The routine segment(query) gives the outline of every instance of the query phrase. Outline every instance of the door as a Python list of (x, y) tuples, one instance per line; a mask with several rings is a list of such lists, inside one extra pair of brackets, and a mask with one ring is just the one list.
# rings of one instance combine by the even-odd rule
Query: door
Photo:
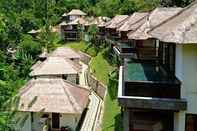
[(60, 114), (58, 113), (52, 113), (52, 128), (57, 129), (61, 128), (60, 127)]

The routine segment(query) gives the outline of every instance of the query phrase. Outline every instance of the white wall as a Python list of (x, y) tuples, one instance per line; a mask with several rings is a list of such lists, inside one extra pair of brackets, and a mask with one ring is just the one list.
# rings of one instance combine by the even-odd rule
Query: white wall
[(69, 20), (72, 21), (78, 18), (80, 18), (80, 16), (69, 16)]
[(43, 113), (33, 113), (33, 117), (32, 115), (33, 119), (32, 126), (32, 131), (41, 131), (43, 126), (43, 123), (40, 122), (40, 118), (42, 117)]
[(197, 45), (177, 45), (176, 48), (176, 76), (180, 79), (182, 83), (181, 90), (181, 97), (186, 99), (187, 101), (187, 110), (182, 112), (176, 113), (175, 114), (175, 131), (184, 131), (185, 129), (185, 117), (186, 113), (197, 114), (197, 103), (196, 105), (197, 97)]
[[(17, 123), (15, 127), (15, 130), (18, 131), (32, 131), (31, 128), (31, 117), (29, 112), (17, 112), (17, 113), (14, 119), (15, 119)], [(24, 119), (25, 118), (27, 119)]]
[(73, 131), (75, 130), (79, 121), (80, 117), (79, 115), (77, 116), (78, 115), (73, 115), (61, 114), (60, 121), (60, 127), (62, 127), (63, 125), (63, 127), (67, 126), (71, 127)]
[(197, 106), (196, 102), (197, 100), (197, 46), (195, 45), (186, 45), (184, 46), (183, 47), (183, 83), (182, 88), (183, 88), (185, 92), (182, 95), (183, 98), (187, 98), (188, 106), (187, 112), (197, 114)]

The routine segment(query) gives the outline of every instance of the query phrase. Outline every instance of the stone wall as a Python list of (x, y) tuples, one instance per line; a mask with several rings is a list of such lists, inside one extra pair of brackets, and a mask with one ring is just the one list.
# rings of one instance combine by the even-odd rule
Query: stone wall
[[(106, 94), (106, 89), (107, 89), (105, 85), (101, 82), (98, 80), (96, 78), (88, 69), (85, 73), (86, 81), (89, 87), (91, 87), (91, 88), (101, 99), (105, 99), (104, 98)], [(80, 61), (87, 65), (89, 65), (89, 64), (91, 60), (91, 56), (88, 55), (82, 52), (79, 52), (81, 56), (81, 57)]]
[(87, 76), (87, 82), (88, 84), (97, 95), (101, 97), (100, 98), (104, 99), (104, 98), (106, 94), (106, 89), (107, 89), (105, 85), (99, 81), (88, 71)]

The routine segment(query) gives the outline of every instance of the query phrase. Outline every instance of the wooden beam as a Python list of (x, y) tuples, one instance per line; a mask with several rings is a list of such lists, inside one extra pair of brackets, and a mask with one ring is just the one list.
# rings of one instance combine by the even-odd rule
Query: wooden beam
[(118, 99), (119, 105), (123, 107), (129, 108), (133, 108), (150, 109), (167, 110), (179, 111), (180, 110), (186, 110), (187, 108), (187, 101), (184, 99), (173, 99), (159, 98), (145, 97), (141, 97), (125, 96), (119, 96)]

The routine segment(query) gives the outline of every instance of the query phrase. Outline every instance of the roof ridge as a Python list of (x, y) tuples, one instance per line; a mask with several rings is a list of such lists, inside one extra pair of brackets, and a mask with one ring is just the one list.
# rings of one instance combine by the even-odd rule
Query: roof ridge
[(79, 85), (73, 83), (67, 80), (63, 79), (64, 82), (69, 84), (73, 86), (77, 86), (76, 87), (87, 91), (91, 91), (90, 90), (86, 88)]
[(120, 28), (126, 21), (127, 23), (127, 21), (130, 17), (131, 16), (127, 16), (126, 18), (117, 24), (117, 28)]
[(131, 33), (128, 35), (133, 35), (134, 36), (130, 38), (136, 38), (136, 35), (139, 36), (139, 34), (136, 34), (140, 32), (144, 34), (144, 39), (146, 34), (146, 37), (150, 37), (150, 34), (148, 34), (149, 31), (156, 26), (163, 22), (163, 20), (161, 19), (162, 21), (158, 20), (160, 21), (156, 21), (159, 22), (154, 25), (151, 25), (152, 21), (154, 21), (155, 18), (156, 20), (156, 16), (160, 14), (162, 16), (163, 16), (164, 19), (165, 17), (164, 21), (165, 21), (167, 17), (168, 20), (168, 15), (165, 15), (169, 13), (173, 15), (172, 16), (180, 11), (181, 11), (182, 8), (174, 7), (169, 7), (171, 8), (165, 7), (158, 7), (156, 8), (150, 12), (145, 23), (144, 22), (141, 26), (140, 25), (138, 29), (132, 32), (132, 34)]
[[(132, 35), (130, 34), (135, 32), (147, 22), (144, 22), (145, 23), (141, 23), (136, 29), (137, 30), (130, 30), (127, 34), (127, 36)], [(131, 26), (136, 24), (140, 21), (144, 19), (146, 18), (144, 17), (149, 17), (150, 13), (148, 14), (142, 18), (143, 19), (137, 20), (139, 21), (134, 24), (130, 25)], [(147, 21), (147, 19), (145, 20)]]
[[(35, 66), (34, 70), (33, 68), (31, 72), (30, 71), (30, 76), (36, 75), (35, 74), (36, 70), (39, 70), (41, 67), (42, 65), (43, 67), (44, 63), (45, 62), (49, 59), (47, 58), (46, 60), (38, 64), (39, 65)], [(38, 60), (38, 62), (39, 62), (39, 61)], [(37, 63), (37, 62), (36, 61), (36, 63)]]
[(81, 65), (69, 59), (65, 59), (65, 61), (69, 63), (76, 72), (80, 73), (81, 71), (81, 67), (77, 67), (80, 66), (81, 66)]
[[(31, 79), (24, 85), (23, 86), (20, 90), (19, 93), (19, 95), (22, 95), (28, 91), (33, 85), (34, 83), (35, 85), (35, 80), (37, 80), (33, 78)], [(27, 87), (28, 87), (28, 88), (27, 89)]]
[[(147, 14), (137, 21), (133, 23), (130, 25), (128, 26), (131, 26), (135, 24), (144, 19), (146, 18), (144, 17), (149, 17), (150, 13), (151, 12), (147, 12)], [(139, 28), (141, 25), (138, 27)], [(143, 25), (143, 24), (142, 23), (142, 25)]]
[[(194, 26), (195, 23), (197, 23), (197, 19), (195, 19), (192, 17), (193, 20), (192, 23), (187, 24), (187, 25), (184, 29), (183, 27), (184, 31), (180, 32), (182, 37), (181, 36), (182, 40), (181, 40), (183, 44), (184, 40), (182, 39), (184, 39), (186, 34), (185, 34), (188, 30), (189, 29), (190, 31), (191, 28), (190, 27)], [(186, 21), (182, 22), (185, 23), (185, 22)], [(188, 27), (189, 27), (189, 28), (188, 29)]]
[(82, 110), (81, 106), (77, 103), (76, 99), (71, 95), (70, 91), (66, 88), (65, 89), (66, 84), (65, 86), (65, 82), (62, 78), (61, 83), (63, 85), (63, 89), (65, 93), (69, 99), (69, 101), (71, 104), (72, 106), (73, 104), (73, 108), (76, 112), (80, 113), (81, 109)]
[(195, 0), (195, 1), (186, 7), (185, 8), (181, 8), (183, 9), (178, 12), (176, 12), (178, 13), (170, 17), (156, 26), (147, 32), (148, 33), (152, 31), (158, 27), (166, 23), (170, 20), (175, 18), (176, 17), (180, 15), (191, 7), (195, 5), (196, 3), (197, 5), (197, 0)]
[[(77, 68), (74, 64), (74, 62), (70, 61), (69, 60), (69, 59), (61, 57), (56, 57), (58, 56), (53, 57), (49, 56), (46, 60), (38, 65), (30, 72), (30, 76), (34, 76), (45, 75), (49, 75), (48, 73), (44, 74), (41, 72), (47, 68), (43, 68), (44, 66), (47, 67), (45, 66), (55, 67), (55, 65), (68, 65), (66, 66), (70, 67), (70, 69), (78, 73), (80, 73), (80, 69)], [(53, 74), (49, 74), (51, 75)]]

